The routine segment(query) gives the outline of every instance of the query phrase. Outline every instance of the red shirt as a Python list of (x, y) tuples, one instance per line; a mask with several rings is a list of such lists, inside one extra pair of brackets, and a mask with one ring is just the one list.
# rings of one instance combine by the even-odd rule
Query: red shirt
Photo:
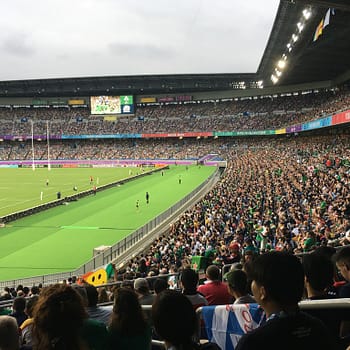
[(198, 286), (197, 290), (207, 299), (209, 305), (224, 305), (232, 303), (233, 299), (231, 295), (230, 295), (228, 291), (227, 284), (220, 281), (208, 281), (203, 285)]

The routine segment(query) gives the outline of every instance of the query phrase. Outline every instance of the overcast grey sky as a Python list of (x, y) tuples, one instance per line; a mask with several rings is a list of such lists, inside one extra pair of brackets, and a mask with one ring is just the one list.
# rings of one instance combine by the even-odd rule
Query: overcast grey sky
[(222, 73), (255, 72), (258, 66), (268, 39), (280, 0), (148, 0), (23, 0), (12, 0), (1, 3), (2, 18), (0, 24), (0, 80), (29, 79), (68, 77), (149, 74), (212, 73)]

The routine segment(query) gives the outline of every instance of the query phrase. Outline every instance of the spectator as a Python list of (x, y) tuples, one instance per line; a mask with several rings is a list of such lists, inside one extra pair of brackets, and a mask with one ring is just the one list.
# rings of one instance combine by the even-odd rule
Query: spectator
[(333, 285), (334, 273), (334, 267), (332, 261), (328, 258), (322, 254), (318, 254), (314, 252), (315, 253), (305, 254), (303, 257), (302, 262), (304, 270), (305, 278), (305, 285), (307, 293), (307, 298), (312, 300), (319, 299), (330, 299), (331, 297), (328, 292), (329, 288)]
[(154, 282), (154, 284), (153, 285), (155, 294), (158, 294), (163, 291), (167, 289), (168, 289), (168, 281), (163, 278), (157, 278)]
[(139, 301), (141, 305), (152, 305), (155, 297), (150, 291), (149, 288), (149, 284), (146, 278), (137, 278), (134, 282), (134, 289), (137, 294), (138, 298)]
[(199, 280), (198, 273), (192, 269), (188, 268), (184, 268), (180, 275), (180, 284), (182, 288), (182, 292), (190, 301), (192, 305), (195, 310), (200, 307), (203, 306), (208, 305), (208, 302), (206, 298), (201, 294), (197, 291), (198, 282)]
[[(314, 251), (316, 252), (304, 255), (302, 261), (305, 277), (305, 284), (308, 300), (333, 299), (337, 297), (329, 293), (329, 288), (333, 285), (334, 271), (334, 267), (332, 262), (325, 254)], [(310, 314), (323, 322), (331, 333), (333, 337), (338, 343), (337, 348), (341, 349), (341, 343), (343, 342), (340, 338), (341, 336), (341, 332), (345, 331), (346, 322), (341, 322), (348, 318), (343, 314), (341, 309), (336, 311), (333, 309), (319, 308), (309, 310), (305, 310)]]
[[(200, 350), (202, 347), (194, 342), (196, 335), (198, 324), (196, 314), (190, 301), (185, 295), (173, 290), (167, 290), (157, 295), (152, 308), (152, 317), (155, 330), (158, 336), (165, 341), (166, 348), (176, 350)], [(205, 345), (205, 350), (219, 350), (216, 344), (209, 343)]]
[(104, 287), (99, 287), (98, 290), (98, 303), (105, 303), (110, 301), (109, 294), (110, 292), (108, 291), (107, 293), (107, 289)]
[(248, 293), (248, 288), (247, 275), (243, 270), (237, 269), (228, 272), (224, 277), (227, 280), (229, 293), (234, 297), (234, 304), (239, 304), (256, 303), (255, 299)]
[(340, 287), (338, 295), (341, 298), (349, 298), (350, 296), (350, 246), (348, 246), (343, 248), (336, 253), (334, 257), (334, 260), (339, 271), (343, 277), (347, 282), (346, 284)]
[(88, 305), (87, 306), (87, 311), (90, 319), (93, 319), (103, 323), (106, 325), (109, 323), (111, 312), (110, 310), (97, 305), (98, 299), (98, 292), (96, 287), (92, 285), (86, 283), (85, 288), (87, 296)]
[(3, 350), (19, 350), (19, 336), (18, 327), (16, 321), (13, 317), (3, 315), (1, 316), (0, 317), (0, 349)]
[(24, 345), (32, 346), (32, 328), (34, 320), (33, 317), (33, 311), (36, 303), (37, 303), (39, 296), (35, 295), (26, 300), (26, 306), (24, 311), (28, 317), (21, 325), (19, 328), (20, 328), (21, 332), (21, 344)]
[(111, 322), (108, 329), (110, 340), (110, 344), (111, 348), (116, 349), (141, 350), (149, 350), (151, 343), (151, 329), (145, 319), (136, 293), (129, 288), (120, 288), (116, 290), (114, 298), (113, 312), (112, 313)]
[(28, 317), (24, 311), (26, 306), (26, 300), (24, 297), (20, 296), (21, 297), (16, 297), (13, 301), (12, 308), (13, 312), (9, 315), (17, 319), (16, 320), (18, 325), (19, 328), (21, 325), (27, 318)]
[(34, 308), (34, 320), (32, 332), (33, 338), (33, 347), (37, 350), (68, 350), (107, 349), (107, 331), (105, 327), (98, 327), (94, 324), (86, 322), (88, 316), (81, 297), (75, 289), (68, 285), (62, 285), (56, 284), (43, 289), (41, 293), (38, 301)]
[(198, 292), (202, 294), (207, 300), (209, 305), (215, 305), (230, 304), (232, 301), (232, 297), (229, 293), (227, 289), (227, 284), (221, 281), (221, 273), (219, 267), (215, 265), (209, 265), (206, 270), (206, 276), (207, 280), (204, 283), (204, 285), (201, 285), (197, 288)]
[(294, 256), (283, 252), (272, 252), (261, 255), (257, 258), (253, 264), (253, 279), (252, 288), (255, 299), (262, 307), (265, 311), (267, 319), (266, 323), (258, 328), (242, 336), (237, 346), (236, 350), (273, 349), (303, 349), (308, 350), (312, 348), (323, 349), (334, 349), (335, 345), (324, 325), (318, 320), (298, 310), (298, 303), (302, 297), (304, 286), (304, 275), (302, 266), (298, 259)]

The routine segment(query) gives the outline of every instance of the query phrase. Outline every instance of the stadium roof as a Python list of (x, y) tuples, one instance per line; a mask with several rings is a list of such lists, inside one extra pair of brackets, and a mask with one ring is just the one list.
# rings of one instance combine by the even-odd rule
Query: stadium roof
[[(260, 78), (264, 80), (264, 86), (272, 85), (271, 77), (272, 73), (279, 79), (278, 84), (285, 85), (304, 83), (319, 81), (333, 80), (350, 69), (350, 2), (346, 0), (331, 1), (311, 0), (291, 0), (285, 1), (281, 0), (270, 37), (257, 72)], [(287, 57), (285, 69), (280, 69), (276, 66), (284, 53)], [(302, 11), (310, 11), (310, 17), (307, 21)], [(317, 28), (323, 32), (319, 36), (315, 35)], [(276, 73), (275, 67), (282, 73), (279, 78)], [(326, 24), (327, 11), (329, 15), (329, 25)]]
[[(4, 81), (0, 82), (0, 97), (41, 96), (87, 96), (97, 94), (131, 94), (140, 95), (168, 93), (179, 93), (184, 94), (193, 92), (259, 88), (262, 80), (265, 86), (270, 86), (274, 84), (271, 80), (273, 74), (278, 80), (276, 86), (335, 80), (343, 74), (350, 71), (350, 4), (348, 0), (323, 1), (319, 0), (281, 0), (269, 39), (259, 66), (256, 73), (152, 75), (124, 76), (47, 79)], [(282, 69), (278, 67), (278, 62), (285, 56), (286, 66)], [(322, 34), (315, 39), (316, 28), (322, 29)], [(305, 9), (311, 14), (307, 20), (303, 13)], [(336, 9), (327, 11), (330, 7)]]

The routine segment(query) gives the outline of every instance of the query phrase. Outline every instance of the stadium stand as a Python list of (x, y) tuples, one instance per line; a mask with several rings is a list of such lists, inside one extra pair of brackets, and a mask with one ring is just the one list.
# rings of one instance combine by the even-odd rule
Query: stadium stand
[[(122, 292), (136, 300), (136, 293), (129, 291), (147, 285), (151, 286), (150, 297), (158, 303), (167, 295), (182, 299), (189, 315), (188, 319), (177, 318), (167, 311), (160, 316), (156, 307), (153, 311), (156, 332), (152, 334), (152, 344), (161, 347), (186, 345), (183, 350), (201, 349), (200, 344), (192, 344), (194, 329), (194, 307), (201, 318), (199, 336), (220, 344), (223, 350), (235, 340), (235, 345), (244, 333), (260, 326), (265, 320), (265, 314), (259, 304), (241, 305), (232, 304), (198, 307), (206, 303), (189, 303), (189, 295), (198, 297), (197, 274), (201, 285), (204, 270), (214, 264), (217, 270), (243, 268), (249, 281), (257, 279), (255, 260), (275, 251), (298, 255), (334, 253), (350, 243), (350, 173), (349, 114), (350, 104), (348, 52), (347, 32), (341, 25), (349, 23), (346, 11), (347, 6), (344, 1), (338, 24), (341, 33), (327, 41), (326, 34), (313, 45), (314, 51), (308, 46), (314, 27), (306, 29), (310, 37), (300, 37), (293, 50), (302, 49), (283, 76), (289, 84), (302, 84), (297, 86), (268, 87), (267, 94), (233, 91), (236, 77), (206, 76), (207, 88), (202, 88), (202, 77), (193, 77), (185, 82), (181, 77), (171, 77), (177, 90), (172, 90), (165, 78), (156, 78), (154, 83), (144, 77), (120, 78), (130, 80), (130, 88), (118, 92), (133, 94), (137, 103), (135, 114), (119, 116), (111, 119), (92, 114), (88, 105), (76, 106), (16, 104), (17, 99), (45, 98), (36, 94), (39, 82), (0, 82), (0, 95), (4, 103), (0, 107), (0, 161), (14, 161), (18, 163), (32, 159), (32, 141), (35, 145), (35, 160), (45, 160), (47, 156), (46, 138), (49, 134), (51, 160), (191, 160), (205, 163), (207, 157), (227, 161), (227, 167), (215, 186), (174, 221), (157, 237), (132, 254), (124, 254), (122, 264), (111, 264), (114, 269), (113, 281), (94, 290), (92, 302), (88, 305), (79, 291), (85, 290), (83, 281), (75, 276), (56, 285), (42, 287), (9, 285), (0, 293), (0, 315), (2, 328), (7, 325), (8, 317), (15, 317), (16, 308), (10, 309), (16, 300), (29, 300), (38, 294), (38, 301), (31, 314), (33, 349), (109, 349), (108, 329), (116, 345), (121, 329), (117, 319), (122, 310)], [(297, 307), (302, 287), (302, 273), (298, 278), (299, 284), (298, 299), (293, 301), (293, 309), (300, 309), (321, 320), (337, 340), (328, 349), (346, 349), (350, 344), (348, 322), (349, 299), (340, 299), (348, 289), (348, 267), (344, 261), (336, 259), (332, 279), (329, 259), (327, 281), (321, 287), (312, 285), (314, 267), (305, 271), (307, 292)], [(275, 59), (290, 39), (297, 12), (304, 6), (303, 1), (281, 1), (278, 17), (258, 71), (269, 78), (274, 71)], [(55, 95), (77, 97), (76, 79), (58, 80), (40, 81), (49, 101)], [(144, 83), (148, 82), (151, 94), (174, 94), (192, 93), (190, 98), (171, 102), (142, 104), (138, 78)], [(87, 94), (104, 94), (113, 77), (82, 81), (81, 90)], [(158, 278), (168, 282), (169, 288), (183, 291), (164, 291), (153, 297), (153, 283)], [(141, 316), (139, 304), (134, 303), (143, 333), (142, 347), (149, 348), (149, 334)], [(263, 293), (249, 290), (267, 313)], [(216, 132), (245, 132), (244, 137), (216, 136)], [(213, 336), (213, 315), (217, 317), (215, 326), (223, 325), (219, 338)], [(96, 323), (88, 318), (88, 311), (103, 317), (103, 323)], [(274, 131), (273, 136), (262, 136), (246, 137), (253, 132)], [(316, 26), (324, 16), (322, 9), (311, 19)], [(344, 117), (337, 126), (330, 125), (336, 113)], [(189, 321), (185, 336), (171, 324), (186, 326)], [(180, 135), (191, 132), (211, 135), (186, 137)], [(187, 286), (184, 279), (190, 270), (193, 277)], [(123, 329), (124, 342), (133, 333)], [(302, 124), (301, 128), (286, 132), (286, 128)], [(147, 305), (142, 308), (151, 316), (152, 306)], [(273, 317), (282, 319), (283, 308)], [(311, 131), (305, 131), (305, 126), (316, 125)], [(256, 74), (246, 78), (253, 84)], [(323, 332), (316, 340), (324, 339), (328, 341)], [(108, 319), (108, 314), (114, 314), (114, 322)], [(280, 36), (276, 34), (281, 26), (284, 30)], [(160, 139), (158, 133), (171, 134)], [(279, 285), (279, 293), (284, 294), (283, 286)], [(181, 310), (172, 304), (174, 313)], [(124, 138), (125, 134), (141, 136)], [(337, 47), (332, 48), (329, 42), (335, 42)], [(209, 327), (207, 320), (208, 313), (211, 318)], [(114, 135), (111, 139), (103, 138), (107, 135)], [(282, 264), (274, 267), (284, 270)], [(91, 86), (104, 86), (95, 90)], [(273, 346), (282, 347), (277, 341)]]

